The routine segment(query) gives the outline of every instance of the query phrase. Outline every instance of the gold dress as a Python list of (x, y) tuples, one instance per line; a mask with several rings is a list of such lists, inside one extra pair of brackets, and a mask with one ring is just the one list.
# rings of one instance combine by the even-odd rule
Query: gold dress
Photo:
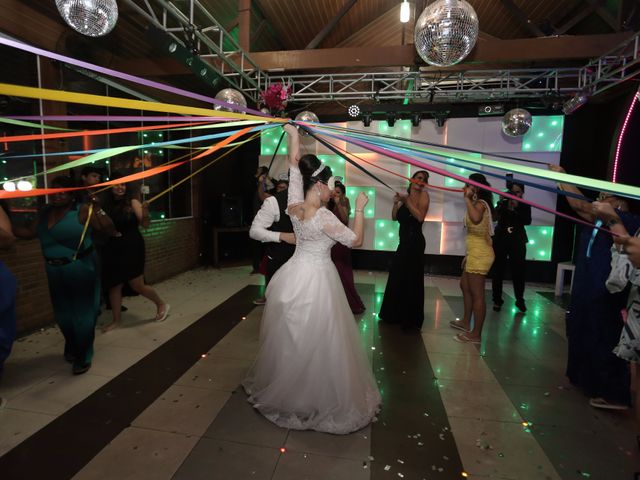
[(464, 222), (467, 232), (465, 240), (466, 242), (466, 255), (463, 266), (464, 270), (469, 273), (486, 275), (490, 269), (494, 261), (495, 257), (491, 237), (493, 228), (490, 210), (486, 202), (481, 201), (485, 206), (482, 218), (478, 224), (474, 224), (466, 212)]

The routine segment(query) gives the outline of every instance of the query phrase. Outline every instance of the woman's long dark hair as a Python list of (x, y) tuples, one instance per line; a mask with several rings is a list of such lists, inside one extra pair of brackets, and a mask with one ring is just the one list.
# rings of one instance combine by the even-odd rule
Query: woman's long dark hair
[(326, 166), (314, 177), (311, 175), (323, 164), (314, 154), (304, 154), (299, 161), (299, 168), (303, 178), (303, 189), (305, 195), (312, 186), (319, 181), (325, 183), (327, 182), (332, 175), (331, 167)]
[[(411, 178), (414, 179), (418, 174), (422, 173), (425, 175), (426, 179), (427, 180), (423, 183), (428, 183), (429, 176), (429, 172), (425, 170), (419, 170), (414, 173)], [(411, 191), (411, 189), (414, 184), (413, 182), (410, 182), (408, 188), (407, 187), (407, 192), (410, 193)]]
[[(479, 200), (484, 200), (489, 206), (491, 213), (495, 212), (494, 211), (493, 194), (488, 190), (478, 187), (477, 196)], [(489, 187), (491, 186), (484, 175), (478, 173), (474, 173), (469, 176), (469, 179), (475, 182)]]
[[(113, 188), (108, 189), (104, 197), (104, 203), (103, 208), (108, 215), (111, 216), (118, 214), (129, 213), (131, 210), (131, 201), (133, 198), (137, 198), (135, 190), (132, 183), (127, 183), (124, 198), (120, 199), (116, 199), (113, 193)], [(110, 180), (116, 180), (126, 176), (123, 172), (117, 171), (113, 171), (110, 176)]]

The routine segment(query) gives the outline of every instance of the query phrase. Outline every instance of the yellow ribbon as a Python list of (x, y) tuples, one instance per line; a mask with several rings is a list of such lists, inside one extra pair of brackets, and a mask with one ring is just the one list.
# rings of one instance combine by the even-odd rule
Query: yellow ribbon
[(288, 119), (269, 117), (263, 117), (247, 114), (180, 105), (112, 97), (90, 94), (84, 94), (66, 91), (22, 86), (4, 83), (0, 83), (0, 94), (12, 96), (54, 101), (102, 106), (106, 107), (180, 114), (187, 115), (215, 116), (245, 120), (253, 120), (263, 122), (287, 123)]
[(91, 217), (93, 213), (93, 203), (91, 203), (90, 202), (87, 216), (80, 239), (77, 249), (73, 256), (73, 261), (77, 260), (77, 257), (83, 244), (88, 228), (90, 223)]

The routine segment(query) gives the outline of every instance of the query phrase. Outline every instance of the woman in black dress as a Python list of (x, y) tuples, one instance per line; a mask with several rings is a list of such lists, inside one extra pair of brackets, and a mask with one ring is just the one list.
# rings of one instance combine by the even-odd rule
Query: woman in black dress
[(429, 174), (425, 171), (418, 171), (411, 178), (417, 182), (411, 182), (408, 188), (408, 195), (395, 194), (392, 214), (392, 218), (400, 223), (399, 236), (399, 244), (393, 259), (379, 315), (381, 321), (389, 323), (400, 323), (406, 330), (421, 329), (424, 319), (424, 257), (425, 241), (422, 231), (422, 225), (428, 211), (430, 198), (424, 184), (428, 183)]
[[(162, 321), (166, 319), (170, 306), (159, 297), (155, 290), (144, 282), (145, 244), (139, 226), (146, 228), (150, 225), (148, 206), (147, 202), (141, 203), (128, 189), (125, 183), (114, 185), (107, 195), (107, 199), (104, 209), (110, 217), (120, 235), (115, 237), (111, 237), (103, 252), (103, 278), (104, 288), (108, 291), (113, 315), (113, 322), (103, 328), (105, 332), (118, 327), (121, 323), (122, 287), (127, 282), (133, 290), (152, 301), (157, 306), (155, 321)], [(115, 173), (111, 179), (121, 178), (121, 174)]]

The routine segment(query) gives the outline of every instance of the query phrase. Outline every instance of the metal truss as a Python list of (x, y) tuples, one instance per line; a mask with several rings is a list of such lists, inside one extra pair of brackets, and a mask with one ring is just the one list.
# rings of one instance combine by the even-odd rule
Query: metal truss
[[(242, 49), (237, 42), (198, 0), (180, 1), (178, 5), (173, 2), (165, 0), (123, 0), (145, 19), (171, 36), (174, 40), (182, 45), (196, 49), (199, 57), (206, 60), (209, 66), (235, 88), (241, 91), (256, 102), (260, 91), (268, 82), (266, 76)], [(189, 37), (194, 45), (186, 45), (185, 37)]]
[(596, 95), (633, 77), (640, 73), (640, 33), (637, 33), (617, 47), (608, 52), (597, 59), (591, 61), (581, 69), (580, 78), (583, 79), (583, 89), (591, 95)]
[(301, 103), (336, 101), (392, 101), (407, 100), (417, 103), (423, 102), (452, 103), (548, 97), (555, 100), (580, 93), (594, 96), (640, 73), (640, 37), (638, 33), (615, 49), (581, 67), (519, 69), (472, 70), (454, 72), (429, 70), (386, 72), (289, 75), (285, 74), (269, 75), (262, 71), (240, 47), (236, 41), (198, 0), (184, 0), (175, 3), (168, 0), (123, 0), (151, 23), (173, 37), (178, 42), (185, 45), (184, 37), (190, 37), (195, 44), (186, 47), (195, 47), (202, 59), (233, 86), (255, 102), (259, 99), (259, 93), (271, 83), (282, 82), (292, 86), (291, 100)]
[(291, 100), (302, 102), (309, 102), (372, 99), (378, 101), (407, 99), (416, 102), (466, 102), (538, 97), (546, 95), (565, 96), (581, 91), (580, 68), (550, 68), (548, 69), (474, 70), (455, 72), (386, 72), (343, 74), (303, 75), (282, 76), (280, 81), (293, 85)]

